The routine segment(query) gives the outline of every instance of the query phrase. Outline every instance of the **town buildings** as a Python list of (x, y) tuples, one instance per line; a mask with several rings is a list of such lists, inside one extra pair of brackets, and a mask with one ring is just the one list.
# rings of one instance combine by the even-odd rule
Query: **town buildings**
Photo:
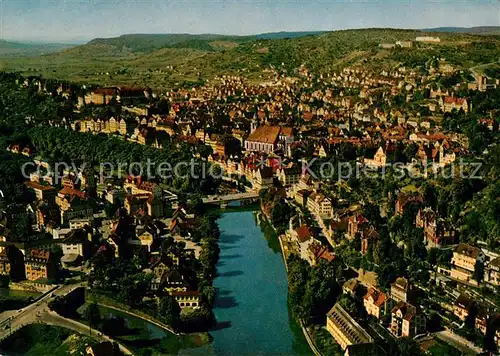
[(409, 303), (412, 299), (414, 297), (415, 291), (414, 287), (410, 283), (407, 279), (403, 277), (398, 277), (395, 282), (391, 284), (391, 298), (398, 302), (402, 302)]
[(51, 252), (38, 249), (34, 249), (30, 251), (29, 255), (25, 257), (25, 269), (26, 279), (33, 281), (41, 279), (51, 280), (56, 278), (56, 266), (53, 261)]
[(426, 328), (426, 318), (420, 311), (418, 308), (407, 303), (400, 301), (392, 310), (390, 329), (392, 334), (397, 337), (408, 337), (412, 338), (424, 332)]
[(479, 285), (477, 272), (479, 271), (479, 265), (483, 263), (485, 257), (483, 252), (478, 248), (467, 244), (461, 243), (453, 250), (453, 257), (451, 263), (452, 267), (451, 272), (451, 277), (460, 281), (468, 283), (476, 286)]
[(324, 195), (320, 193), (312, 192), (307, 199), (307, 206), (311, 213), (320, 217), (323, 219), (327, 219), (332, 217), (333, 211), (333, 207), (331, 201)]
[(383, 293), (374, 288), (370, 288), (367, 294), (363, 298), (363, 304), (368, 314), (373, 316), (377, 319), (379, 319), (387, 313), (391, 305), (389, 297)]

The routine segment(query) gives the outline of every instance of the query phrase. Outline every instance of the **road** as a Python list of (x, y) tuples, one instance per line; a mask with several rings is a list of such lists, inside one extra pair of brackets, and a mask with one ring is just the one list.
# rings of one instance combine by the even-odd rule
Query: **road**
[[(52, 311), (48, 310), (47, 311), (43, 311), (38, 319), (44, 324), (53, 325), (66, 328), (77, 332), (83, 335), (89, 334), (95, 338), (104, 340), (105, 341), (116, 342), (116, 341), (111, 338), (92, 328), (84, 324), (71, 319), (65, 318)], [(120, 351), (126, 355), (133, 355), (132, 351), (127, 348), (121, 344), (117, 342)]]
[[(70, 293), (77, 288), (85, 286), (84, 282), (77, 284), (60, 286), (40, 299), (26, 307), (15, 311), (7, 311), (0, 314), (0, 323), (1, 327), (0, 334), (0, 341), (21, 328), (26, 325), (40, 323), (58, 326), (67, 328), (82, 334), (89, 334), (99, 339), (106, 341), (116, 341), (94, 329), (90, 329), (87, 325), (81, 323), (61, 316), (54, 312), (50, 311), (48, 304), (59, 296), (64, 296)], [(127, 355), (134, 355), (131, 351), (124, 346), (118, 343), (120, 350)], [(10, 329), (8, 326), (10, 318)]]
[(494, 62), (488, 63), (480, 65), (475, 66), (468, 69), (472, 72), (472, 73), (475, 78), (478, 76), (478, 72), (477, 74), (476, 69), (479, 68), (486, 67), (491, 65), (500, 63), (500, 61), (496, 61)]
[(455, 346), (456, 347), (466, 354), (475, 355), (483, 352), (483, 350), (478, 347), (471, 342), (464, 338), (452, 332), (447, 328), (443, 331), (435, 333), (435, 336), (445, 342)]

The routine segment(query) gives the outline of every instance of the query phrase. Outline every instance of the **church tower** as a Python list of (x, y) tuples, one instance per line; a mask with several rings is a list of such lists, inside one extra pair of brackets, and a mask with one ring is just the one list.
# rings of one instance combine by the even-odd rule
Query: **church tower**
[(255, 114), (253, 119), (251, 123), (251, 129), (250, 133), (252, 133), (256, 130), (259, 125), (258, 118), (257, 120), (257, 115)]

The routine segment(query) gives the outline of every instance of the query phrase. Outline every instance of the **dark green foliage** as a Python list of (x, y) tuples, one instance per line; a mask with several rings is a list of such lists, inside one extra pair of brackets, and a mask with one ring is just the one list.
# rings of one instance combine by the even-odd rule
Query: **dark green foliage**
[(133, 52), (151, 52), (158, 49), (166, 47), (179, 48), (191, 48), (201, 50), (214, 50), (210, 45), (210, 41), (240, 41), (245, 39), (249, 39), (249, 37), (228, 36), (212, 34), (195, 35), (185, 34), (128, 34), (113, 38), (98, 38), (91, 41), (86, 45), (75, 49), (81, 51), (86, 46), (91, 49), (94, 46), (107, 46), (114, 47), (118, 50), (127, 50)]
[[(107, 135), (96, 135), (71, 131), (66, 127), (50, 127), (46, 125), (48, 118), (64, 126), (62, 118), (70, 119), (73, 115), (73, 103), (56, 96), (40, 95), (34, 87), (20, 89), (15, 83), (16, 75), (0, 73), (0, 106), (3, 110), (0, 120), (0, 137), (1, 151), (0, 176), (4, 192), (9, 201), (15, 198), (19, 203), (31, 196), (24, 197), (25, 189), (21, 184), (24, 180), (20, 168), (27, 159), (5, 153), (4, 149), (11, 143), (31, 144), (36, 148), (37, 154), (50, 162), (64, 162), (70, 165), (74, 163), (77, 167), (94, 167), (109, 161), (116, 169), (120, 163), (126, 168), (132, 163), (140, 163), (146, 168), (148, 160), (154, 164), (151, 172), (159, 181), (167, 184), (175, 191), (211, 193), (218, 183), (212, 179), (203, 181), (195, 176), (201, 176), (201, 164), (195, 165), (195, 175), (190, 174), (190, 167), (183, 167), (178, 170), (179, 175), (175, 177), (160, 177), (156, 169), (162, 163), (169, 163), (173, 169), (179, 162), (192, 162), (192, 145), (182, 144), (178, 147), (168, 139), (163, 144), (163, 150), (124, 141)], [(33, 124), (43, 124), (35, 127), (26, 125), (26, 117), (31, 117)], [(121, 177), (127, 176), (128, 168)], [(165, 175), (175, 175), (171, 172)]]
[(289, 224), (289, 220), (293, 213), (293, 209), (282, 199), (278, 199), (280, 200), (275, 201), (273, 208), (272, 207), (271, 217), (273, 225), (277, 230), (278, 233), (283, 233), (287, 229)]
[(215, 326), (216, 322), (215, 317), (212, 312), (210, 308), (204, 308), (191, 310), (185, 313), (181, 314), (181, 328), (183, 332), (196, 332), (209, 330), (211, 327)]
[(213, 305), (215, 299), (216, 293), (216, 289), (212, 286), (205, 286), (201, 291), (202, 298), (202, 302), (207, 306), (211, 308)]
[(36, 355), (42, 355), (41, 350), (46, 355), (64, 355), (58, 349), (66, 338), (71, 335), (70, 331), (63, 328), (44, 325), (30, 325), (22, 328), (11, 337), (5, 340), (0, 344), (0, 348), (4, 351), (9, 350), (17, 354)]
[(295, 316), (309, 323), (313, 320), (323, 320), (325, 315), (333, 305), (340, 291), (340, 288), (336, 280), (342, 276), (342, 268), (338, 262), (329, 264), (322, 261), (317, 267), (312, 267), (305, 261), (291, 254), (288, 260), (289, 296), (289, 302), (292, 310)]
[(134, 264), (120, 260), (116, 260), (108, 264), (96, 265), (89, 277), (89, 284), (93, 287), (107, 292), (117, 300), (131, 306), (140, 306), (143, 298), (146, 295), (152, 275), (141, 272)]
[(389, 346), (389, 350), (388, 354), (393, 355), (417, 356), (423, 355), (423, 354), (418, 343), (410, 338), (405, 337), (397, 339), (392, 339), (388, 340)]
[(8, 288), (9, 286), (10, 281), (10, 277), (7, 275), (0, 275), (0, 288)]
[(158, 305), (158, 316), (162, 318), (167, 324), (173, 326), (171, 327), (176, 328), (179, 326), (180, 314), (180, 308), (176, 300), (171, 296), (167, 295), (160, 298)]
[(94, 327), (97, 326), (101, 319), (100, 311), (98, 306), (96, 303), (92, 303), (87, 306), (87, 307), (84, 312), (83, 316), (84, 320), (88, 321), (90, 325)]

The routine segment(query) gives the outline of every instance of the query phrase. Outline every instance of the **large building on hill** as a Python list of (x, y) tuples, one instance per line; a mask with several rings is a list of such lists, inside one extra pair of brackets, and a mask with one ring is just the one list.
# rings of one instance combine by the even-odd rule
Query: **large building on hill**
[(440, 105), (443, 112), (452, 112), (454, 109), (458, 111), (463, 108), (463, 111), (467, 113), (469, 110), (469, 106), (468, 102), (466, 98), (461, 98), (450, 96), (446, 96), (448, 97), (441, 98), (440, 101)]
[(151, 93), (151, 88), (145, 88), (127, 87), (123, 86), (121, 87), (117, 87), (97, 88), (92, 91), (84, 96), (83, 100), (79, 99), (79, 107), (83, 104), (106, 105), (110, 104), (114, 98), (117, 102), (128, 101), (136, 101), (140, 102), (150, 97)]

